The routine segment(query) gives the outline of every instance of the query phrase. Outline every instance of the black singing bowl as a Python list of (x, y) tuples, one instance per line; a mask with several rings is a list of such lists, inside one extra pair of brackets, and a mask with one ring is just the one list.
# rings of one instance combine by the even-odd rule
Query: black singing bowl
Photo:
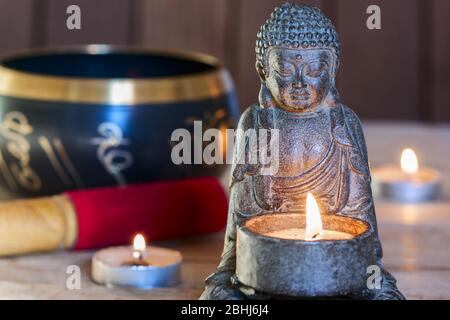
[[(84, 47), (70, 48), (41, 49), (10, 56), (2, 60), (0, 66), (0, 198), (7, 198), (57, 194), (67, 190), (201, 176), (219, 176), (226, 167), (218, 162), (211, 164), (191, 164), (185, 159), (184, 163), (175, 164), (172, 158), (172, 148), (184, 139), (173, 140), (172, 133), (177, 129), (184, 129), (191, 134), (191, 150), (184, 149), (181, 153), (190, 152), (193, 160), (194, 124), (201, 124), (202, 132), (210, 128), (218, 128), (222, 132), (234, 126), (239, 110), (231, 78), (227, 71), (216, 59), (202, 54), (158, 51), (132, 48), (115, 48), (103, 45), (89, 45)], [(200, 147), (204, 148), (205, 142), (200, 141)]]

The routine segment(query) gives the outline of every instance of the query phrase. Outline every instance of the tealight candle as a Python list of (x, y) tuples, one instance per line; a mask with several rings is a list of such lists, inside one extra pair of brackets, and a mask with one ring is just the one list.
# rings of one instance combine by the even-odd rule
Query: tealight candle
[(439, 191), (441, 176), (438, 171), (431, 168), (420, 167), (415, 153), (412, 149), (408, 148), (403, 150), (400, 161), (400, 166), (391, 164), (386, 165), (374, 168), (372, 171), (374, 193), (389, 199), (404, 202), (419, 202), (431, 200), (437, 196)]
[(332, 230), (324, 230), (322, 226), (322, 222), (319, 209), (316, 201), (311, 193), (308, 193), (306, 203), (306, 229), (298, 228), (291, 228), (271, 231), (265, 234), (267, 236), (286, 239), (312, 241), (323, 240), (337, 240), (350, 239), (354, 236), (348, 233)]
[(133, 246), (125, 246), (113, 247), (101, 250), (95, 253), (92, 259), (92, 277), (95, 282), (109, 286), (129, 286), (143, 288), (165, 287), (176, 285), (180, 279), (180, 268), (182, 260), (181, 254), (177, 251), (169, 249), (151, 246), (146, 246), (145, 238), (139, 234), (134, 237)]
[(367, 268), (376, 263), (375, 250), (375, 236), (374, 231), (367, 222), (346, 216), (333, 214), (325, 214), (321, 216), (317, 203), (312, 195), (307, 194), (306, 215), (301, 213), (272, 213), (255, 216), (248, 219), (237, 228), (236, 279), (242, 284), (260, 291), (289, 296), (321, 297), (332, 296), (344, 296), (353, 292), (366, 288), (367, 274)]

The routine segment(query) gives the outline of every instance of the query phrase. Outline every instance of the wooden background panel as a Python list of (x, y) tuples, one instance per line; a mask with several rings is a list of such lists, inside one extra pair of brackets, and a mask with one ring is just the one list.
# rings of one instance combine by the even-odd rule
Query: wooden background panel
[[(356, 111), (363, 118), (418, 119), (419, 111), (419, 38), (417, 1), (407, 0), (384, 1), (376, 0), (339, 0), (337, 8), (337, 27), (341, 42), (342, 52), (341, 67), (338, 78), (338, 85), (341, 95), (342, 101)], [(370, 4), (375, 4), (381, 7), (381, 30), (369, 30), (366, 26), (366, 9)]]
[[(45, 43), (42, 45), (63, 45), (74, 44), (97, 43), (127, 44), (129, 40), (129, 29), (130, 9), (132, 2), (120, 0), (37, 0), (47, 2), (46, 22), (42, 22), (42, 26), (46, 28)], [(78, 5), (81, 9), (81, 30), (69, 30), (66, 26), (66, 22), (68, 15), (65, 11), (69, 5)], [(42, 7), (46, 4), (40, 4)]]
[(228, 58), (228, 61), (232, 61), (231, 70), (234, 77), (242, 110), (244, 110), (252, 104), (257, 102), (260, 85), (260, 81), (256, 72), (255, 67), (256, 58), (255, 53), (255, 47), (256, 35), (259, 28), (268, 18), (274, 7), (285, 2), (281, 0), (267, 0), (265, 1), (251, 0), (245, 1), (236, 1), (235, 7), (238, 14), (234, 15), (232, 22), (234, 26), (234, 30), (229, 30), (234, 34), (233, 38), (235, 42), (232, 54), (232, 58)]
[(427, 36), (432, 37), (432, 55), (430, 60), (433, 91), (432, 93), (434, 98), (432, 101), (435, 107), (435, 111), (434, 118), (437, 120), (445, 120), (450, 121), (450, 21), (449, 17), (450, 9), (450, 1), (446, 0), (434, 0), (432, 3), (432, 17), (430, 20), (432, 24), (430, 32), (427, 32)]
[(224, 58), (225, 31), (226, 11), (226, 0), (136, 0), (134, 3), (134, 15), (132, 25), (132, 43), (157, 48), (189, 50), (198, 51), (214, 55), (220, 59)]
[[(157, 48), (191, 50), (209, 53), (221, 59), (233, 74), (242, 109), (257, 101), (259, 81), (254, 68), (255, 60), (254, 45), (258, 28), (268, 17), (275, 6), (281, 4), (284, 0), (14, 0), (0, 0), (0, 54), (12, 49), (20, 49), (39, 46), (98, 43), (133, 44)], [(350, 106), (364, 119), (413, 119), (439, 121), (450, 121), (450, 22), (446, 15), (450, 10), (450, 0), (297, 0), (294, 2), (318, 5), (332, 18), (339, 32), (343, 51), (338, 83), (343, 102)], [(70, 31), (66, 28), (66, 7), (71, 4), (77, 4), (81, 7), (82, 30)], [(366, 28), (366, 8), (374, 3), (381, 7), (382, 29), (373, 31)]]
[(31, 33), (33, 18), (32, 20), (33, 0), (17, 0), (13, 1), (7, 0), (0, 0), (0, 54), (13, 50), (28, 48), (32, 43), (32, 33)]

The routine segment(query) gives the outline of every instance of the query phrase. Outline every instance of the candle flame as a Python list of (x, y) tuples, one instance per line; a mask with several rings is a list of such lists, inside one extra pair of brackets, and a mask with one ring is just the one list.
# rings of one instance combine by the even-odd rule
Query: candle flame
[(134, 249), (133, 256), (134, 258), (138, 258), (142, 257), (142, 253), (145, 251), (146, 247), (146, 243), (145, 239), (142, 234), (138, 234), (134, 237), (133, 244), (133, 251)]
[(308, 241), (313, 239), (322, 233), (322, 220), (320, 215), (320, 211), (317, 203), (314, 197), (311, 193), (308, 193), (306, 201), (306, 226), (305, 237)]
[(418, 170), (418, 161), (415, 153), (412, 149), (408, 148), (405, 148), (402, 153), (400, 162), (401, 166), (401, 169), (405, 172), (409, 174), (413, 174), (417, 172)]

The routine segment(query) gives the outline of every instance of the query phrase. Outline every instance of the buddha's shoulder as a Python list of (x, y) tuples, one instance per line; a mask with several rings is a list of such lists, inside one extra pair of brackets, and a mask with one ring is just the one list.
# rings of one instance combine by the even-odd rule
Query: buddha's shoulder
[(355, 112), (350, 108), (344, 105), (340, 105), (342, 112), (344, 116), (346, 126), (349, 134), (349, 138), (353, 141), (353, 145), (356, 146), (359, 151), (359, 155), (363, 157), (364, 161), (353, 161), (353, 166), (358, 169), (359, 172), (368, 173), (365, 171), (369, 169), (366, 168), (367, 160), (367, 151), (365, 141), (364, 134), (361, 122), (359, 118)]
[[(244, 111), (241, 116), (239, 121), (238, 128), (246, 130), (250, 128), (254, 128), (256, 123), (270, 117), (273, 116), (273, 110), (266, 109), (262, 108), (257, 104), (253, 104)], [(341, 114), (350, 128), (354, 128), (358, 129), (362, 126), (359, 118), (355, 112), (350, 108), (343, 104), (340, 103), (331, 109), (336, 112), (331, 112), (331, 117), (338, 117), (339, 114)]]
[(252, 128), (254, 128), (255, 124), (255, 120), (256, 121), (258, 117), (258, 113), (260, 112), (261, 108), (258, 104), (253, 104), (244, 111), (241, 116), (239, 120), (238, 127), (238, 129), (246, 130)]
[(354, 126), (359, 127), (361, 124), (361, 122), (356, 112), (347, 106), (343, 104), (340, 104), (339, 107), (340, 107), (342, 111), (346, 121), (349, 126), (354, 127)]

